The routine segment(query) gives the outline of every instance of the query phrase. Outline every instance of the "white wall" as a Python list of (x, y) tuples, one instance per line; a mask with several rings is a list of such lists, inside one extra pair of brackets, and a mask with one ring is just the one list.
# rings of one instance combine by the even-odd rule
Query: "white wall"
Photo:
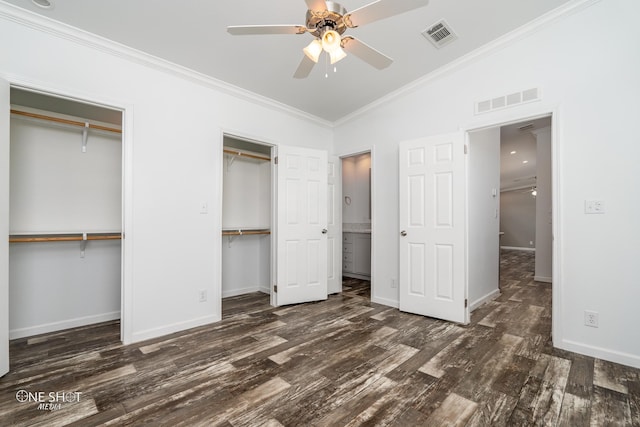
[[(103, 40), (86, 36), (88, 42), (78, 41), (77, 33), (2, 3), (0, 10), (0, 76), (14, 83), (101, 103), (109, 106), (124, 107), (125, 193), (125, 300), (130, 303), (125, 309), (125, 341), (136, 341), (220, 320), (221, 269), (222, 131), (278, 144), (326, 148), (333, 135), (329, 127), (230, 87), (223, 87), (194, 73), (186, 73), (177, 67), (158, 69), (151, 60), (128, 51), (118, 50)], [(199, 289), (206, 289), (210, 299), (203, 304), (198, 301)], [(200, 214), (201, 201), (209, 201), (209, 214)], [(6, 210), (6, 201), (0, 198), (1, 211)]]
[[(364, 149), (359, 141), (367, 141), (375, 150), (373, 169), (376, 192), (382, 197), (374, 197), (374, 275), (377, 279), (372, 300), (392, 304), (397, 303), (399, 293), (391, 285), (391, 278), (398, 278), (398, 148), (399, 141), (509, 121), (553, 111), (558, 174), (555, 178), (558, 199), (556, 229), (556, 264), (561, 267), (554, 273), (554, 342), (556, 346), (640, 367), (640, 341), (631, 325), (640, 323), (640, 312), (636, 307), (640, 297), (635, 265), (639, 257), (640, 225), (636, 214), (640, 206), (640, 192), (631, 192), (619, 182), (640, 182), (640, 169), (636, 164), (640, 154), (640, 142), (633, 126), (640, 114), (640, 56), (630, 53), (640, 51), (640, 28), (635, 20), (640, 14), (640, 3), (635, 0), (602, 0), (502, 46), (486, 56), (478, 57), (412, 87), (397, 98), (390, 98), (336, 126), (334, 145), (336, 152)], [(542, 101), (474, 117), (474, 102), (532, 87), (541, 87)], [(584, 215), (584, 199), (605, 200), (605, 215)], [(600, 312), (600, 328), (584, 327), (584, 309)], [(593, 30), (604, 22), (611, 23), (605, 32)]]
[(12, 339), (120, 318), (121, 246), (119, 241), (89, 241), (85, 249), (84, 257), (80, 257), (80, 242), (11, 243), (10, 247), (9, 304), (9, 323), (10, 335)]
[[(342, 165), (343, 223), (352, 223), (357, 224), (370, 223), (371, 219), (369, 210), (370, 204), (370, 187), (369, 176), (371, 164), (371, 157), (370, 153), (364, 153), (358, 155), (342, 158)], [(345, 197), (349, 197), (352, 204), (346, 204)]]
[(552, 172), (551, 167), (552, 154), (551, 149), (551, 128), (547, 127), (534, 132), (536, 137), (537, 157), (536, 167), (537, 175), (536, 187), (537, 191), (535, 202), (536, 207), (535, 246), (536, 250), (535, 259), (535, 280), (550, 282), (552, 281), (552, 246), (553, 242), (552, 219), (552, 183), (551, 176)]
[(490, 129), (469, 133), (467, 163), (468, 178), (468, 248), (468, 296), (470, 311), (499, 295), (499, 250), (500, 170), (500, 130), (497, 126)]

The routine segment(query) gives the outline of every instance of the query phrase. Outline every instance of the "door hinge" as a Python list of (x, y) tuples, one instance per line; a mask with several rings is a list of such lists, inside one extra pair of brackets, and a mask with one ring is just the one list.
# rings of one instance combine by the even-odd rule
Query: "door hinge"
[(464, 154), (468, 154), (468, 147), (465, 143), (464, 148)]
[(278, 165), (276, 164), (278, 164), (278, 156), (275, 156), (274, 159), (274, 164)]
[(465, 299), (464, 303), (465, 303), (464, 307), (467, 308), (468, 306), (468, 299)]
[(278, 286), (276, 285), (274, 285), (274, 293), (277, 293), (278, 291)]

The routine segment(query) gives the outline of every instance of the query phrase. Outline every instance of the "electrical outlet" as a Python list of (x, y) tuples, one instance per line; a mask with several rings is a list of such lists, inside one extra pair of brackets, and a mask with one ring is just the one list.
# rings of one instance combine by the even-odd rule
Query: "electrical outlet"
[(391, 279), (391, 288), (396, 288), (397, 286), (396, 279)]
[(207, 291), (203, 289), (202, 289), (198, 291), (199, 297), (199, 302), (206, 302), (207, 300)]
[(588, 214), (604, 214), (605, 210), (604, 201), (600, 200), (585, 200), (585, 213)]
[(584, 313), (584, 324), (587, 326), (597, 328), (599, 325), (599, 313), (594, 311), (585, 310)]

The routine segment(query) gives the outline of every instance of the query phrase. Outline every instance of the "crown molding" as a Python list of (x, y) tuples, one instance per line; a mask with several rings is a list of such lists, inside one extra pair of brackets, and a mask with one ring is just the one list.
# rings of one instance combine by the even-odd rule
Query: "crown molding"
[(557, 21), (587, 8), (602, 0), (571, 0), (563, 5), (492, 41), (457, 59), (443, 66), (384, 96), (333, 122), (333, 126), (337, 127), (357, 118), (378, 107), (386, 104), (407, 94), (413, 93), (418, 89), (427, 85), (448, 74), (458, 70), (474, 62), (482, 59), (512, 44)]
[(173, 75), (258, 105), (282, 112), (289, 115), (306, 120), (322, 127), (333, 128), (332, 122), (272, 99), (193, 70), (100, 36), (34, 13), (25, 9), (0, 1), (0, 18), (63, 39), (160, 71)]

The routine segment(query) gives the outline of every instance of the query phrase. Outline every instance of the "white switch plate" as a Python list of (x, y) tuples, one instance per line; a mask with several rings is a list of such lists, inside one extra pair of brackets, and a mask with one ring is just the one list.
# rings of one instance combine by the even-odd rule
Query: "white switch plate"
[(207, 214), (208, 212), (208, 203), (205, 201), (204, 201), (200, 203), (200, 213), (203, 214)]
[(605, 210), (604, 201), (598, 200), (585, 200), (585, 214), (604, 214)]

